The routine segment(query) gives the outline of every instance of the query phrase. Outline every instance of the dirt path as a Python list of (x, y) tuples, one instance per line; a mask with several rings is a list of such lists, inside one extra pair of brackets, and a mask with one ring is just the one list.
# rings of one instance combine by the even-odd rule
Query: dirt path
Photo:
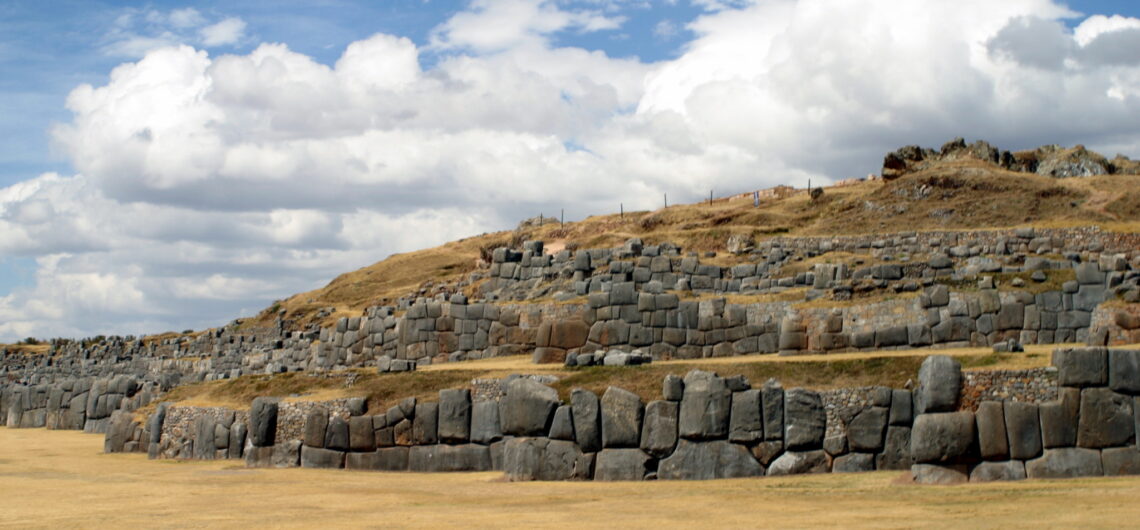
[(378, 473), (296, 469), (252, 471), (232, 462), (149, 461), (142, 455), (101, 455), (102, 437), (74, 432), (0, 429), (0, 527), (18, 528), (109, 527), (336, 528), (380, 527), (409, 528), (467, 527), (617, 528), (840, 527), (907, 528), (918, 527), (1119, 527), (1133, 525), (1140, 511), (1134, 500), (1140, 496), (1140, 478), (1088, 479), (942, 487), (922, 487), (894, 484), (899, 473), (828, 475), (690, 482), (570, 483), (505, 483), (497, 473), (449, 474)]

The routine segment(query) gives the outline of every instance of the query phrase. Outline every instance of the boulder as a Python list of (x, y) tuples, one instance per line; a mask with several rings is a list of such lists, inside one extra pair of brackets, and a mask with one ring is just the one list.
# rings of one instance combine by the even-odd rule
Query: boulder
[(570, 405), (560, 405), (555, 412), (550, 429), (549, 438), (556, 440), (575, 441), (575, 436), (572, 415), (572, 409)]
[(1006, 422), (1003, 403), (999, 401), (986, 401), (979, 404), (975, 416), (980, 456), (986, 460), (1005, 460), (1009, 458), (1009, 440), (1007, 435)]
[(503, 432), (508, 435), (521, 436), (543, 436), (547, 434), (555, 409), (560, 403), (557, 393), (554, 389), (528, 378), (517, 378), (510, 381), (507, 385), (506, 393), (501, 402), (500, 417)]
[(471, 437), (471, 425), (472, 407), (470, 390), (465, 389), (446, 389), (439, 392), (438, 425), (438, 435), (441, 442), (455, 444), (466, 443)]
[(961, 364), (949, 356), (941, 355), (934, 355), (926, 358), (920, 367), (918, 375), (918, 386), (915, 392), (915, 405), (917, 414), (923, 414), (933, 412), (950, 412), (956, 410), (961, 381)]
[(679, 435), (683, 438), (694, 440), (720, 439), (726, 437), (731, 406), (731, 394), (722, 378), (714, 373), (697, 370), (692, 370), (684, 377), (684, 393), (680, 408)]
[(785, 393), (785, 422), (784, 445), (790, 451), (799, 451), (818, 448), (822, 447), (826, 424), (826, 414), (821, 397), (817, 392), (800, 388), (792, 388)]
[(672, 455), (660, 462), (658, 469), (658, 478), (665, 479), (698, 480), (760, 476), (764, 475), (764, 470), (745, 446), (724, 441), (695, 442), (681, 439)]
[(971, 470), (969, 478), (971, 482), (981, 482), (1004, 481), (1022, 480), (1026, 478), (1025, 466), (1023, 462), (1016, 460), (1010, 461), (998, 461), (984, 462), (976, 466)]
[(1135, 421), (1132, 397), (1116, 393), (1106, 388), (1086, 388), (1081, 391), (1081, 400), (1077, 438), (1077, 446), (1085, 448), (1099, 448), (1121, 446), (1133, 441), (1135, 433)]
[(837, 473), (868, 472), (875, 470), (875, 454), (869, 453), (857, 453), (849, 453), (834, 459), (832, 466), (832, 472)]
[(648, 472), (651, 458), (639, 449), (605, 449), (598, 453), (595, 462), (594, 479), (601, 481), (636, 481), (643, 480)]
[(967, 411), (962, 412), (923, 414), (916, 416), (911, 436), (911, 455), (917, 463), (952, 463), (968, 455), (973, 447), (976, 431), (974, 413)]
[(640, 446), (642, 451), (656, 458), (665, 458), (673, 452), (678, 439), (679, 402), (659, 400), (650, 402), (646, 407)]
[(279, 443), (271, 448), (265, 448), (270, 449), (270, 464), (276, 468), (284, 468), (297, 467), (301, 465), (301, 459), (302, 443), (298, 440), (290, 440), (290, 441)]
[(750, 443), (763, 440), (764, 436), (762, 412), (761, 390), (746, 390), (732, 393), (729, 432), (729, 441), (736, 443)]
[(1101, 459), (1100, 451), (1083, 448), (1057, 448), (1044, 450), (1042, 457), (1025, 462), (1026, 477), (1033, 479), (1067, 478), (1101, 476), (1104, 474)]
[(601, 400), (602, 436), (602, 444), (604, 448), (624, 448), (639, 447), (640, 443), (641, 424), (644, 413), (644, 407), (639, 396), (626, 390), (611, 386), (607, 388)]
[(343, 468), (345, 460), (345, 453), (340, 451), (310, 447), (305, 446), (301, 448), (301, 452), (300, 457), (301, 467), (310, 468)]
[(1037, 404), (1007, 401), (1004, 405), (1004, 413), (1009, 446), (1010, 457), (1019, 460), (1025, 460), (1037, 457), (1041, 454), (1042, 447), (1040, 423)]
[(912, 475), (915, 482), (919, 484), (936, 485), (949, 485), (960, 484), (968, 482), (969, 478), (967, 474), (965, 465), (945, 465), (923, 464), (914, 464), (911, 469)]
[(888, 423), (889, 409), (882, 407), (868, 407), (856, 414), (848, 424), (847, 429), (847, 444), (851, 451), (872, 453), (879, 452), (883, 446), (883, 438)]
[(593, 477), (594, 453), (582, 453), (576, 444), (570, 441), (556, 440), (551, 440), (545, 444), (542, 452), (537, 480), (589, 480)]
[(796, 474), (825, 473), (829, 471), (827, 454), (822, 450), (812, 450), (810, 451), (787, 451), (773, 461), (768, 468), (766, 474), (768, 476), (780, 476)]
[(278, 402), (272, 398), (259, 397), (254, 399), (251, 405), (250, 416), (250, 438), (254, 447), (268, 447), (274, 445), (278, 410)]
[(663, 383), (663, 396), (665, 400), (680, 402), (683, 398), (684, 385), (682, 378), (676, 375), (670, 374), (665, 376)]
[(475, 402), (472, 406), (470, 438), (472, 442), (483, 444), (489, 444), (502, 438), (502, 432), (499, 419), (499, 403), (492, 401)]
[(601, 450), (602, 446), (601, 427), (601, 408), (600, 401), (595, 394), (587, 390), (576, 388), (571, 391), (571, 401), (573, 422), (575, 427), (575, 440), (583, 452), (594, 453)]

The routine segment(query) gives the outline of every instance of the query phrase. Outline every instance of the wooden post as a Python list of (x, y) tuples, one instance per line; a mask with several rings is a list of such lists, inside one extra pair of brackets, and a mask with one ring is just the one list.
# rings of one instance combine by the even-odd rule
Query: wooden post
[(621, 219), (624, 220), (624, 205), (623, 203), (619, 203), (620, 213)]
[(664, 199), (664, 207), (666, 208), (668, 207), (667, 194), (668, 193), (664, 193), (663, 195)]
[(561, 209), (560, 214), (560, 228), (564, 228), (564, 209)]

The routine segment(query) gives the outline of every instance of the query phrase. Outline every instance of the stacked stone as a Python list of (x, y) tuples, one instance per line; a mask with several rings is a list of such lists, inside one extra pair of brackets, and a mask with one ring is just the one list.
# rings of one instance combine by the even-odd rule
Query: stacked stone
[(5, 425), (10, 428), (39, 428), (81, 430), (91, 433), (106, 433), (111, 420), (112, 413), (118, 410), (133, 411), (149, 403), (157, 393), (156, 385), (152, 383), (141, 384), (133, 375), (119, 375), (105, 378), (67, 378), (57, 382), (32, 385), (9, 384), (0, 389), (0, 409), (5, 415)]
[(956, 405), (950, 397), (958, 368), (949, 358), (928, 358), (920, 372), (920, 388), (916, 396), (919, 414), (915, 419), (912, 446), (915, 480), (924, 483), (952, 483), (957, 482), (1140, 474), (1140, 447), (1136, 446), (1137, 417), (1134, 413), (1140, 399), (1140, 350), (1093, 348), (1055, 350), (1053, 361), (1058, 370), (1059, 399), (1041, 404), (1012, 401), (983, 401), (975, 414), (968, 411), (951, 412)]

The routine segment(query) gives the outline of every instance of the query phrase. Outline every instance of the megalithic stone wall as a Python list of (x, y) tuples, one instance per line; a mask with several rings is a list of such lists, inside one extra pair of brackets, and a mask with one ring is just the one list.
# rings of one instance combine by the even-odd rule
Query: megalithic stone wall
[(1057, 478), (1140, 474), (1140, 447), (1137, 443), (1138, 411), (1140, 404), (1140, 351), (1092, 347), (1055, 350), (1053, 358), (1059, 386), (1057, 399), (1042, 403), (1010, 401), (982, 401), (976, 411), (958, 410), (957, 395), (958, 367), (945, 357), (930, 357), (923, 363), (915, 403), (927, 403), (927, 407), (920, 406), (914, 424), (911, 444), (914, 460), (913, 475), (919, 483), (954, 483), (970, 481), (1013, 480), (1028, 478)]

